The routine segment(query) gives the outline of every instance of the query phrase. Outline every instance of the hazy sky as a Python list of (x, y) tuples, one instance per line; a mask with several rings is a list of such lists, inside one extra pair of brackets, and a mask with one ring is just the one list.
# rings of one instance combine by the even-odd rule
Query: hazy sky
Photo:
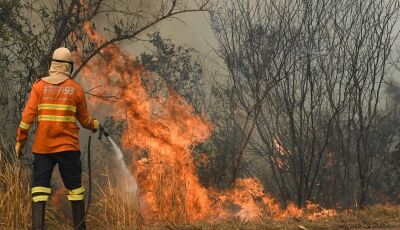
[[(195, 48), (203, 55), (210, 59), (215, 58), (215, 54), (213, 53), (212, 48), (216, 48), (217, 44), (209, 23), (208, 14), (204, 12), (194, 12), (192, 13), (186, 13), (179, 16), (178, 18), (182, 20), (170, 19), (161, 23), (156, 25), (153, 29), (149, 30), (142, 34), (141, 38), (147, 38), (146, 35), (154, 31), (159, 30), (163, 38), (171, 39), (174, 44), (180, 45), (184, 45)], [(142, 42), (132, 42), (128, 41), (123, 43), (126, 48), (134, 54), (138, 55), (146, 49), (151, 47), (150, 43)]]

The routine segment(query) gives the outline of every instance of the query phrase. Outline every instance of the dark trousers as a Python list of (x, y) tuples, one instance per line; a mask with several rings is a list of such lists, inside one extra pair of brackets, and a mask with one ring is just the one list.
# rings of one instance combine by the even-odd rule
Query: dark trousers
[(66, 151), (62, 152), (49, 154), (40, 154), (34, 153), (33, 168), (33, 176), (32, 187), (45, 187), (50, 188), (50, 183), (53, 170), (56, 164), (58, 164), (59, 169), (63, 182), (65, 186), (68, 190), (72, 190), (82, 187), (81, 180), (82, 169), (80, 157), (81, 153), (80, 151)]
[(49, 154), (40, 154), (34, 153), (33, 167), (32, 196), (33, 203), (32, 208), (32, 229), (36, 229), (40, 230), (44, 229), (45, 219), (45, 205), (51, 193), (50, 183), (53, 170), (56, 164), (58, 164), (59, 170), (64, 184), (68, 190), (67, 198), (71, 201), (73, 216), (74, 229), (85, 229), (85, 222), (84, 218), (85, 214), (85, 206), (83, 201), (84, 195), (84, 189), (81, 183), (81, 178), (82, 170), (80, 157), (81, 153), (80, 151), (66, 151), (62, 152)]

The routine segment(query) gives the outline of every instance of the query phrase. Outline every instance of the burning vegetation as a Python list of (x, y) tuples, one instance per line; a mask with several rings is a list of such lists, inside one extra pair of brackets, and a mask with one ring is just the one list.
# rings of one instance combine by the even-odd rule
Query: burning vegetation
[[(206, 140), (210, 136), (212, 125), (204, 116), (195, 113), (193, 107), (180, 96), (170, 89), (165, 97), (151, 96), (142, 83), (143, 77), (151, 77), (143, 66), (139, 65), (137, 59), (116, 45), (109, 45), (102, 50), (99, 56), (89, 63), (83, 70), (81, 76), (85, 86), (92, 89), (90, 93), (97, 97), (90, 97), (89, 101), (94, 107), (105, 108), (111, 112), (114, 119), (126, 122), (126, 128), (121, 136), (121, 143), (125, 152), (134, 155), (132, 162), (133, 168), (132, 172), (137, 180), (139, 189), (139, 196), (143, 203), (140, 207), (140, 212), (144, 221), (176, 223), (190, 223), (206, 221), (212, 222), (225, 219), (236, 218), (247, 220), (280, 219), (290, 217), (312, 220), (336, 215), (335, 210), (326, 210), (317, 205), (308, 203), (306, 209), (299, 209), (294, 204), (290, 204), (283, 210), (277, 201), (264, 192), (262, 184), (255, 178), (237, 179), (232, 188), (222, 191), (211, 188), (207, 188), (200, 183), (192, 155), (192, 148)], [(95, 43), (103, 39), (89, 24), (85, 24), (85, 29)], [(278, 150), (285, 154), (284, 147), (276, 141)]]

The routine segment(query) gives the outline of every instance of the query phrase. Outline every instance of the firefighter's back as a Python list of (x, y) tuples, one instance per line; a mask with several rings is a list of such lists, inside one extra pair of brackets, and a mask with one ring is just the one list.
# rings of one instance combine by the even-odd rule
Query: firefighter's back
[(73, 80), (69, 79), (58, 84), (52, 84), (42, 80), (40, 80), (34, 84), (33, 89), (37, 95), (37, 118), (38, 126), (36, 131), (34, 144), (32, 150), (36, 153), (40, 153), (44, 154), (72, 150), (79, 150), (79, 129), (76, 122), (77, 113), (79, 113), (80, 106), (83, 102), (84, 94), (81, 86)]

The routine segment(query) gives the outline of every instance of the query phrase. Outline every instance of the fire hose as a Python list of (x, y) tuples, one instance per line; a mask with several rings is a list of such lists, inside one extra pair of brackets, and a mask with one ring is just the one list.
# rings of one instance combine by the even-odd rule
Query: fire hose
[[(88, 177), (88, 195), (86, 207), (85, 214), (81, 221), (74, 229), (79, 229), (80, 226), (84, 223), (86, 219), (88, 214), (91, 201), (92, 183), (91, 156), (91, 140), (92, 134), (90, 134), (88, 140), (88, 153), (87, 157)], [(100, 124), (99, 129), (98, 139), (101, 140), (103, 135), (106, 137), (109, 137), (109, 133), (106, 131), (102, 125), (101, 126)]]

